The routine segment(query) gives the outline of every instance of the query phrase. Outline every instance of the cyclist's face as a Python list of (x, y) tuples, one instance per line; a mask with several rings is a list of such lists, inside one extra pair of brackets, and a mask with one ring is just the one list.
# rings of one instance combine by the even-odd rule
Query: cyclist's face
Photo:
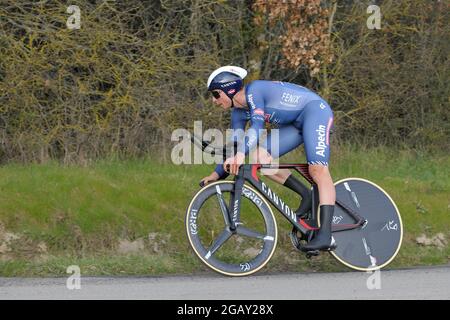
[(213, 98), (213, 103), (217, 105), (222, 107), (225, 110), (230, 108), (231, 106), (231, 101), (229, 98), (223, 91), (219, 90), (213, 90), (213, 95), (212, 100)]

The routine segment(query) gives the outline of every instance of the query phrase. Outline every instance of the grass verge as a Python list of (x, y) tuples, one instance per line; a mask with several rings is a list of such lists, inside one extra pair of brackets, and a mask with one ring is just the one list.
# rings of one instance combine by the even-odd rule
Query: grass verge
[[(184, 218), (186, 207), (198, 188), (198, 181), (214, 168), (210, 165), (176, 165), (149, 160), (100, 161), (88, 166), (64, 166), (54, 163), (39, 165), (24, 165), (10, 164), (0, 168), (0, 270), (0, 276), (64, 276), (69, 265), (79, 265), (83, 275), (149, 275), (202, 273), (208, 271), (194, 255), (187, 242), (184, 229)], [(331, 171), (335, 181), (350, 176), (366, 178), (382, 186), (396, 202), (401, 213), (405, 230), (402, 248), (389, 268), (427, 265), (448, 264), (450, 256), (448, 242), (450, 226), (450, 157), (424, 154), (409, 150), (393, 150), (385, 148), (367, 149), (339, 145), (332, 153)], [(297, 271), (340, 271), (349, 270), (325, 254), (309, 261), (293, 248), (288, 237), (289, 224), (276, 212), (279, 229), (279, 241), (276, 254), (262, 272)], [(294, 193), (270, 182), (267, 183), (294, 208), (299, 204)], [(298, 162), (305, 158), (301, 152), (294, 152), (283, 159), (283, 163)], [(430, 240), (428, 244), (418, 241), (419, 236)], [(439, 235), (441, 240), (432, 242)]]

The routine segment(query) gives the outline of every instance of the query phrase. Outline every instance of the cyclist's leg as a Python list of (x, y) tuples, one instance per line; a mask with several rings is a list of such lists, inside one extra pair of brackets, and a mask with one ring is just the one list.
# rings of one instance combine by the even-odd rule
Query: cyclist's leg
[[(271, 163), (273, 159), (277, 159), (280, 157), (296, 148), (303, 143), (303, 138), (299, 129), (292, 125), (286, 125), (272, 130), (262, 144), (261, 152), (257, 153), (260, 157), (260, 163)], [(310, 210), (312, 202), (310, 190), (293, 175), (289, 169), (280, 169), (276, 170), (266, 170), (261, 172), (272, 180), (285, 186), (298, 194), (303, 198), (300, 205), (295, 212), (300, 216)]]
[(310, 173), (312, 177), (319, 187), (319, 196), (321, 205), (333, 205), (335, 201), (335, 192), (333, 183), (328, 168), (328, 164), (330, 156), (330, 152), (329, 133), (333, 123), (333, 114), (331, 109), (326, 102), (319, 100), (309, 102), (306, 106), (304, 111), (295, 124), (300, 126), (303, 134), (305, 151)]
[[(266, 164), (270, 163), (287, 153), (296, 148), (303, 143), (303, 139), (298, 129), (292, 125), (286, 125), (279, 128), (273, 129), (261, 143), (261, 146), (258, 150), (258, 163)], [(290, 169), (267, 169), (262, 171), (263, 174), (272, 180), (282, 185), (291, 174)]]
[(318, 100), (312, 101), (306, 105), (304, 111), (296, 124), (301, 125), (304, 141), (306, 155), (309, 166), (309, 173), (317, 185), (319, 190), (320, 210), (320, 230), (316, 236), (305, 248), (308, 250), (314, 250), (327, 249), (331, 244), (332, 239), (331, 234), (331, 223), (333, 215), (335, 199), (335, 190), (331, 176), (328, 167), (330, 152), (329, 133), (333, 122), (333, 114), (331, 109), (325, 101)]

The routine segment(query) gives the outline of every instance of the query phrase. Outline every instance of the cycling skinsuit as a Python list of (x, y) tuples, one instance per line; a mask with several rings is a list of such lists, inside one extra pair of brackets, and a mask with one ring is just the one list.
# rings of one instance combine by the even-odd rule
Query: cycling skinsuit
[[(333, 122), (333, 114), (329, 105), (319, 95), (304, 87), (288, 82), (256, 80), (245, 86), (245, 92), (248, 109), (233, 108), (231, 116), (231, 126), (234, 130), (238, 129), (245, 130), (246, 123), (250, 120), (251, 125), (245, 136), (245, 150), (246, 154), (255, 147), (259, 141), (259, 130), (264, 128), (266, 122), (276, 125), (279, 130), (279, 138), (277, 142), (278, 154), (272, 153), (271, 138), (271, 133), (267, 135), (266, 141), (261, 141), (260, 145), (268, 150), (272, 157), (277, 158), (289, 152), (304, 143), (307, 161), (311, 165), (318, 164), (327, 166), (330, 154), (329, 145), (329, 135)], [(215, 170), (221, 178), (228, 176), (220, 163)]]

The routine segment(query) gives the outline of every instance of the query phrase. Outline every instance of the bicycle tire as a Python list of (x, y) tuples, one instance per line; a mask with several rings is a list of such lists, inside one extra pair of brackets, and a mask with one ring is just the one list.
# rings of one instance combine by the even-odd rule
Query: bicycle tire
[[(245, 183), (242, 190), (241, 205), (241, 218), (237, 226), (238, 231), (245, 229), (245, 223), (258, 224), (258, 233), (262, 238), (254, 239), (238, 233), (232, 234), (227, 242), (237, 241), (241, 237), (241, 242), (234, 246), (230, 244), (231, 248), (224, 249), (225, 253), (219, 253), (222, 248), (211, 254), (209, 250), (214, 237), (210, 234), (210, 230), (202, 230), (211, 226), (220, 228), (221, 221), (223, 230), (220, 236), (224, 234), (227, 228), (217, 200), (218, 209), (214, 216), (214, 199), (210, 204), (206, 204), (211, 198), (220, 193), (223, 197), (230, 196), (234, 189), (234, 181), (220, 181), (208, 185), (199, 190), (190, 203), (186, 212), (185, 223), (188, 240), (193, 250), (201, 261), (212, 270), (228, 276), (246, 276), (255, 273), (265, 266), (271, 258), (275, 250), (277, 242), (277, 224), (271, 208), (263, 196), (257, 191)], [(243, 250), (243, 242), (261, 242), (259, 252), (248, 250)], [(243, 256), (244, 251), (250, 251), (254, 256), (247, 260)], [(246, 211), (251, 211), (252, 217), (245, 220)], [(235, 257), (232, 252), (235, 248), (237, 252)], [(254, 218), (260, 215), (259, 220)], [(233, 236), (237, 239), (230, 240)], [(208, 225), (207, 227), (201, 225)]]

